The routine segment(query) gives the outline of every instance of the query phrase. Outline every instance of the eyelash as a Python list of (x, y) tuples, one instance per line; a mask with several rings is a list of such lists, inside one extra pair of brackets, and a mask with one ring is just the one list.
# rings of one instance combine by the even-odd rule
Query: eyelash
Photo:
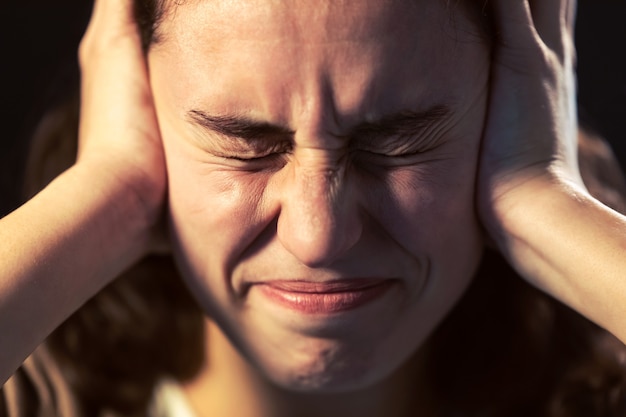
[[(393, 154), (389, 153), (377, 152), (373, 150), (359, 149), (350, 149), (350, 157), (358, 163), (360, 158), (362, 163), (370, 162), (382, 165), (393, 165), (392, 161), (394, 161), (399, 165), (409, 162), (408, 160), (419, 156), (437, 147), (438, 141), (434, 143), (430, 143), (426, 146), (413, 146), (409, 143), (401, 152)], [(274, 149), (267, 149), (262, 154), (249, 157), (244, 156), (240, 156), (235, 153), (232, 154), (219, 152), (214, 155), (230, 161), (234, 161), (243, 164), (250, 165), (254, 168), (261, 164), (265, 166), (273, 166), (278, 162), (285, 163), (285, 157), (293, 152), (291, 147), (279, 146)]]
[(230, 155), (222, 154), (218, 156), (226, 160), (231, 164), (234, 164), (245, 170), (252, 170), (252, 171), (281, 168), (286, 163), (285, 156), (290, 151), (274, 151), (258, 156), (246, 157), (234, 155)]
[(405, 158), (415, 156), (423, 153), (424, 151), (420, 149), (416, 151), (414, 150), (403, 152), (396, 154), (390, 154), (379, 152), (364, 150), (359, 150), (355, 152), (363, 153), (377, 157), (390, 158)]
[(236, 161), (243, 163), (251, 163), (271, 160), (272, 159), (283, 156), (291, 152), (291, 144), (277, 143), (264, 149), (263, 148), (256, 150), (252, 148), (247, 152), (245, 151), (238, 152), (235, 150), (230, 151), (226, 150), (217, 149), (212, 152), (214, 155), (227, 160)]
[(352, 151), (358, 154), (364, 154), (368, 156), (379, 158), (394, 159), (405, 159), (415, 157), (420, 155), (432, 149), (427, 147), (418, 147), (416, 150), (415, 147), (408, 147), (408, 149), (395, 153), (390, 153), (378, 152), (371, 150), (359, 150), (359, 149)]
[(430, 153), (444, 144), (443, 137), (438, 137), (426, 142), (421, 141), (417, 143), (409, 141), (407, 145), (401, 151), (393, 150), (389, 153), (377, 152), (373, 150), (361, 150), (357, 149), (353, 150), (353, 162), (365, 168), (368, 166), (377, 166), (381, 168), (392, 168), (424, 163), (432, 160), (433, 153)]
[(222, 156), (223, 158), (242, 162), (250, 162), (270, 160), (271, 159), (284, 156), (285, 152), (273, 152), (268, 154), (260, 156), (250, 157), (228, 156)]

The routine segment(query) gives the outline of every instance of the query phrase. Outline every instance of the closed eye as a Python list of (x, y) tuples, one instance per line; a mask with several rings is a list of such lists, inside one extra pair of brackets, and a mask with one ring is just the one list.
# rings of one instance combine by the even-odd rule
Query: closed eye
[(427, 111), (417, 113), (408, 111), (391, 115), (375, 122), (362, 123), (352, 133), (350, 137), (350, 149), (356, 151), (365, 151), (377, 155), (389, 157), (410, 157), (429, 151), (438, 146), (442, 139), (451, 114), (450, 108), (444, 106), (436, 106)]
[(209, 153), (215, 156), (223, 159), (225, 163), (237, 169), (244, 171), (266, 171), (264, 170), (274, 171), (283, 167), (287, 162), (287, 157), (291, 152), (291, 146), (284, 146), (260, 151), (258, 149), (252, 150), (247, 150), (239, 149), (235, 151), (231, 149), (212, 149)]
[(431, 152), (445, 142), (445, 136), (440, 132), (430, 132), (431, 134), (426, 137), (411, 137), (389, 138), (382, 139), (380, 143), (360, 148), (352, 147), (351, 151), (354, 153), (362, 153), (373, 156), (384, 158), (410, 158), (419, 156)]
[(239, 161), (244, 162), (254, 162), (267, 161), (272, 160), (278, 158), (282, 158), (285, 156), (285, 152), (274, 152), (263, 155), (247, 156), (223, 154), (214, 152), (215, 155), (226, 159)]
[[(410, 160), (436, 147), (443, 135), (442, 131), (450, 119), (451, 109), (446, 105), (436, 105), (424, 111), (402, 111), (374, 120), (364, 121), (349, 129), (348, 135), (340, 135), (347, 139), (349, 153), (358, 159), (362, 157), (382, 159)], [(240, 115), (211, 115), (198, 110), (193, 110), (187, 113), (189, 121), (201, 132), (199, 136), (209, 152), (222, 158), (244, 164), (253, 164), (258, 165), (279, 160), (284, 160), (284, 156), (293, 150), (295, 132), (284, 126), (256, 120)]]

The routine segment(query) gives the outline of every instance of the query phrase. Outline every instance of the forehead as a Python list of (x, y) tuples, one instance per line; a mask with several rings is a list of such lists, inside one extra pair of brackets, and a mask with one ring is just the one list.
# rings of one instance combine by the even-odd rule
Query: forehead
[[(171, 30), (177, 31), (177, 24), (183, 23), (186, 27), (207, 23), (205, 18), (210, 17), (211, 26), (217, 36), (228, 34), (242, 39), (254, 40), (286, 36), (292, 39), (324, 39), (331, 41), (365, 39), (378, 36), (388, 31), (390, 27), (398, 27), (411, 20), (406, 11), (425, 13), (427, 9), (418, 5), (416, 1), (392, 0), (338, 1), (324, 0), (312, 1), (296, 0), (288, 2), (277, 0), (245, 0), (225, 1), (198, 0), (167, 6), (164, 32), (171, 34)], [(439, 3), (431, 0), (424, 5)], [(184, 33), (176, 33), (177, 38)]]
[[(467, 82), (479, 76), (485, 65), (473, 65), (481, 71), (473, 71), (471, 63), (486, 64), (486, 46), (477, 34), (481, 30), (464, 11), (449, 12), (442, 0), (376, 0), (350, 1), (322, 0), (318, 1), (296, 0), (288, 2), (280, 0), (240, 0), (236, 1), (191, 1), (170, 8), (160, 28), (160, 43), (152, 49), (153, 62), (177, 74), (178, 95), (172, 99), (206, 107), (206, 101), (220, 99), (225, 107), (253, 108), (276, 114), (284, 114), (284, 107), (308, 109), (330, 99), (342, 114), (361, 114), (385, 110), (372, 108), (371, 104), (395, 107), (414, 102), (417, 94), (426, 102), (430, 96), (444, 96), (459, 78), (459, 69), (464, 68), (463, 79)], [(411, 88), (405, 88), (410, 80)]]

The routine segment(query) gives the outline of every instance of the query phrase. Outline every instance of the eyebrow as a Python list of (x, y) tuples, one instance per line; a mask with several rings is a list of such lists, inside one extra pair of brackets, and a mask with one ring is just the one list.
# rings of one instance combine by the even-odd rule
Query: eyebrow
[(272, 124), (267, 122), (257, 121), (244, 116), (234, 115), (211, 115), (199, 110), (192, 110), (187, 113), (190, 120), (203, 127), (210, 130), (229, 137), (251, 141), (269, 137), (280, 138), (292, 138), (295, 132), (283, 126)]
[(350, 138), (354, 139), (360, 147), (371, 147), (376, 149), (384, 139), (392, 138), (396, 140), (402, 140), (411, 137), (420, 137), (424, 135), (433, 128), (451, 117), (452, 111), (450, 107), (446, 105), (436, 105), (424, 111), (404, 111), (384, 116), (377, 120), (363, 122), (354, 127), (350, 133)]
[[(340, 135), (355, 141), (362, 145), (375, 146), (377, 141), (383, 138), (393, 137), (400, 138), (418, 136), (423, 134), (436, 125), (450, 117), (452, 112), (450, 107), (446, 105), (436, 105), (424, 111), (404, 111), (384, 116), (377, 120), (361, 122), (349, 130), (348, 134)], [(190, 121), (204, 128), (231, 138), (241, 139), (252, 142), (270, 138), (275, 139), (292, 139), (296, 132), (287, 127), (267, 122), (253, 120), (245, 116), (235, 115), (212, 115), (199, 110), (190, 110), (187, 114)]]

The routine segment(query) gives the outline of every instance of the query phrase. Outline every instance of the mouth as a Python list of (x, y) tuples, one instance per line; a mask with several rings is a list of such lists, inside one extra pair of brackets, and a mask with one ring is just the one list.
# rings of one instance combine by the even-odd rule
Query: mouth
[(333, 314), (355, 309), (371, 302), (381, 297), (395, 284), (395, 280), (383, 279), (346, 279), (327, 282), (295, 281), (276, 281), (253, 284), (266, 298), (286, 308), (307, 314), (318, 315)]

